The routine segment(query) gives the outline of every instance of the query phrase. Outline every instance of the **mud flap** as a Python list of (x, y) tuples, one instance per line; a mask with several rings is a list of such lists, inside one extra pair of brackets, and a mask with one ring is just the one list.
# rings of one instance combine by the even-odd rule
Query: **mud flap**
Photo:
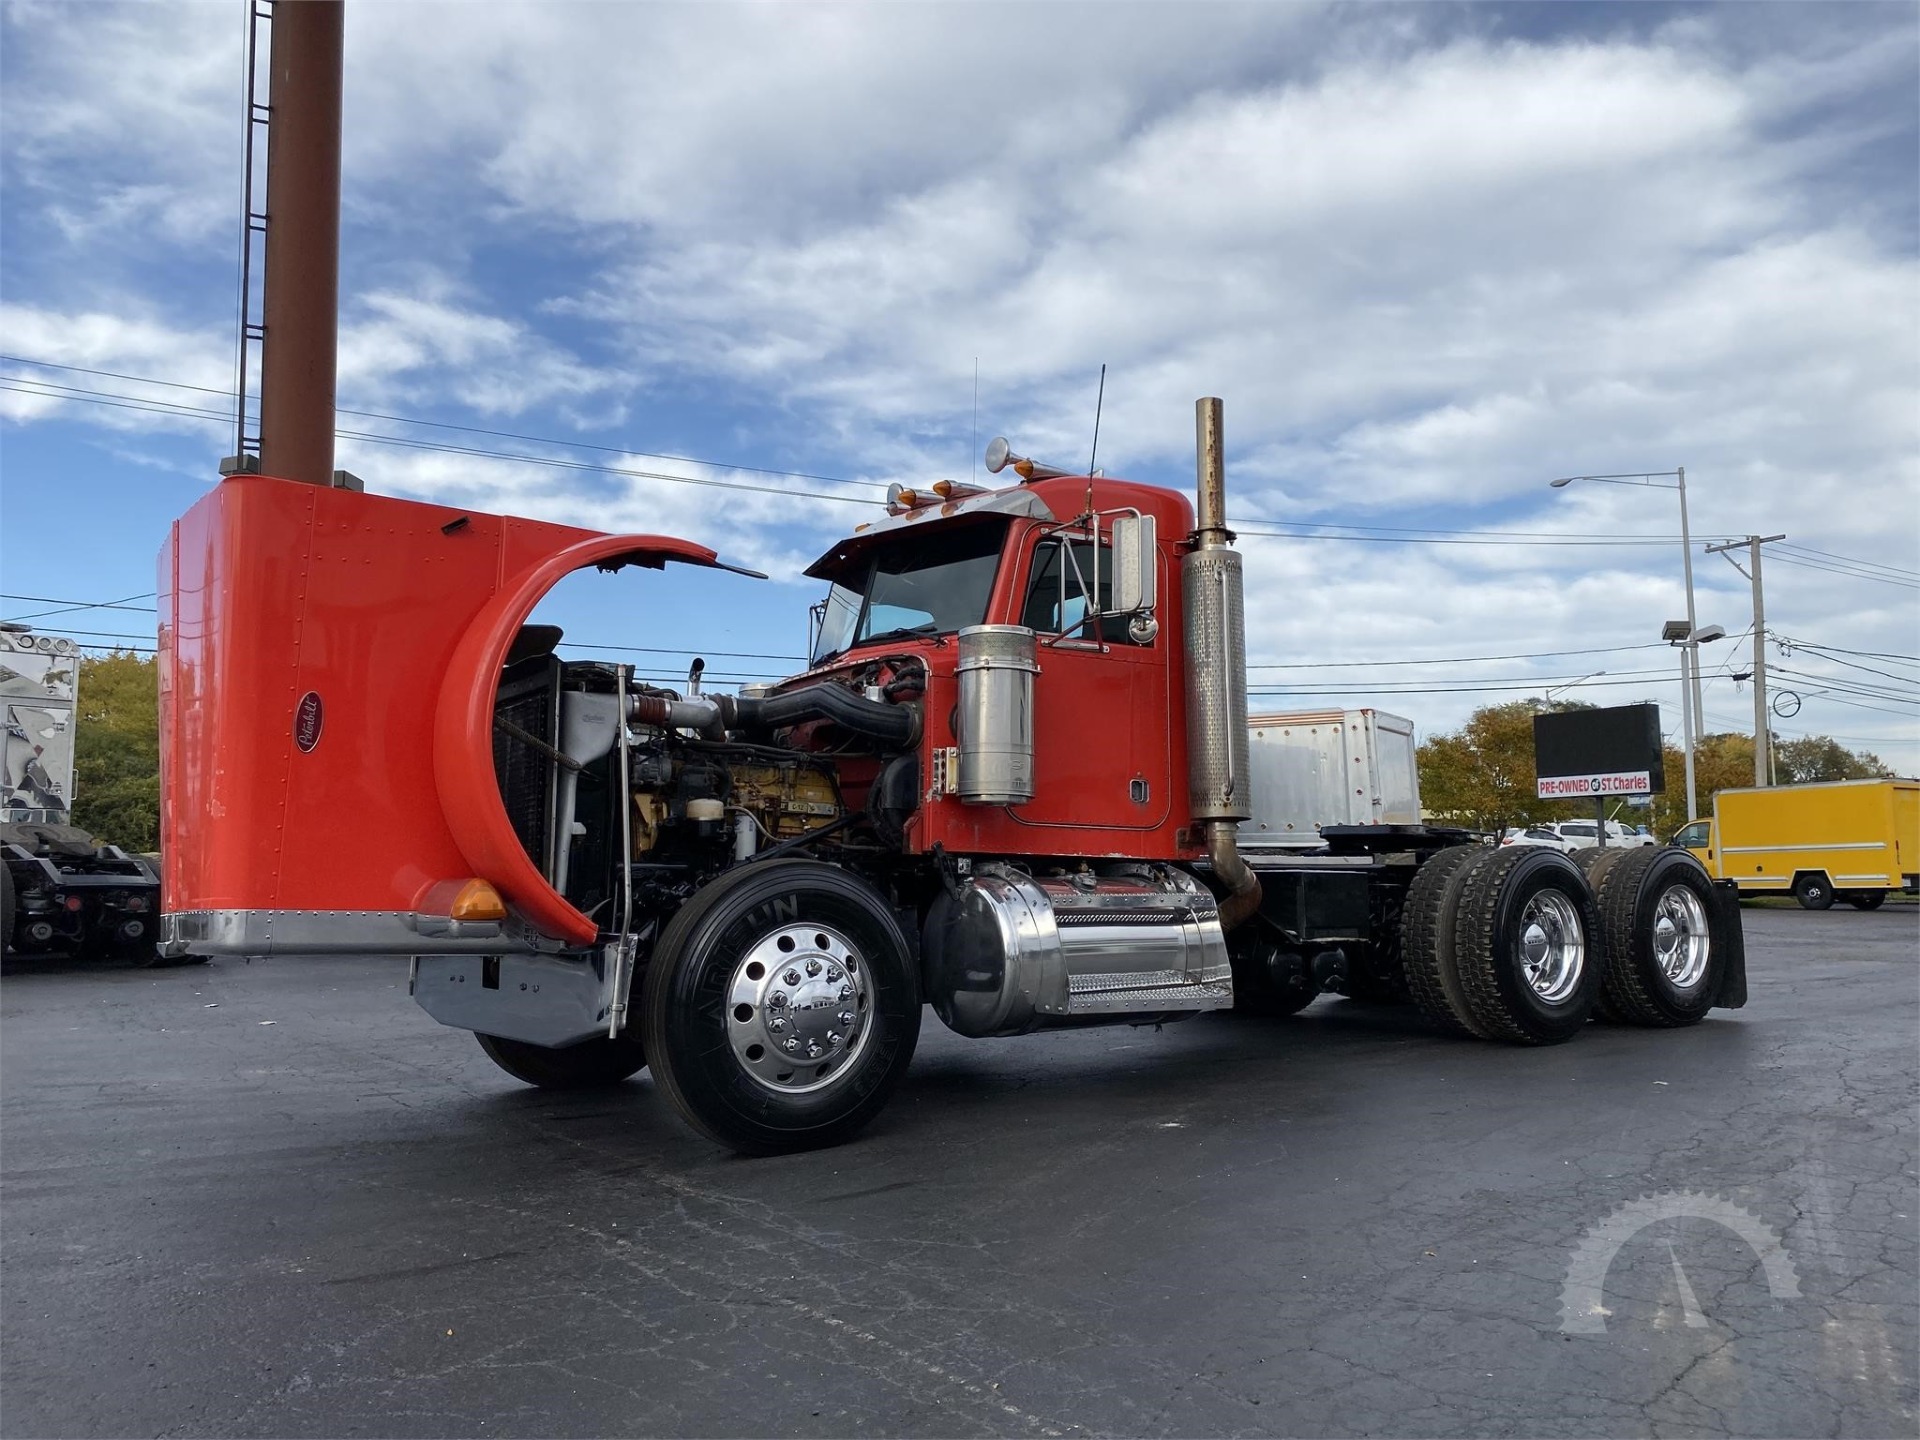
[(1712, 943), (1723, 957), (1721, 978), (1712, 1008), (1739, 1009), (1747, 1003), (1748, 993), (1743, 930), (1738, 889), (1734, 881), (1721, 880), (1713, 883), (1714, 912), (1711, 918)]

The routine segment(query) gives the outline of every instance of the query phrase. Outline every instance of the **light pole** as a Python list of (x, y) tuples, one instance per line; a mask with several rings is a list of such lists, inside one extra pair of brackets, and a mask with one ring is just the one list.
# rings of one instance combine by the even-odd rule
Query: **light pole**
[[(1687, 637), (1671, 642), (1696, 649), (1699, 642), (1694, 633), (1697, 622), (1691, 555), (1690, 532), (1684, 466), (1669, 472), (1631, 472), (1597, 475), (1579, 475), (1556, 478), (1549, 482), (1551, 488), (1561, 489), (1577, 481), (1634, 485), (1650, 488), (1676, 488), (1679, 495), (1685, 588)], [(1689, 669), (1683, 654), (1683, 740), (1686, 760), (1689, 820), (1696, 818), (1693, 781), (1696, 720), (1702, 710), (1697, 660)], [(1659, 482), (1669, 478), (1676, 480), (1676, 487), (1667, 487)]]
[(1699, 679), (1698, 646), (1724, 638), (1726, 632), (1723, 626), (1710, 625), (1696, 631), (1688, 621), (1670, 619), (1663, 627), (1661, 639), (1680, 650), (1680, 672), (1683, 725), (1687, 819), (1697, 819), (1694, 734), (1699, 714)]

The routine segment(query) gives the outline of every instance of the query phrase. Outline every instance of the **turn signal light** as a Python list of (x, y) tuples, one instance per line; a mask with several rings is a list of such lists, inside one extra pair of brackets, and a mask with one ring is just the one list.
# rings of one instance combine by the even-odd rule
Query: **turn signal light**
[(507, 910), (504, 900), (494, 886), (484, 880), (475, 878), (467, 881), (456, 894), (449, 912), (451, 919), (458, 921), (498, 921), (506, 918)]

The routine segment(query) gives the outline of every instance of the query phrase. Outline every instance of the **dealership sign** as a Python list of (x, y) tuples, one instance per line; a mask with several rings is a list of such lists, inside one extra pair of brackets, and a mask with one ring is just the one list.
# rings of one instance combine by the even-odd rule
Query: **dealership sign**
[(1537, 782), (1537, 797), (1541, 799), (1573, 798), (1608, 795), (1646, 795), (1652, 793), (1651, 775), (1647, 770), (1572, 777), (1539, 778)]
[(1589, 708), (1539, 714), (1533, 717), (1537, 798), (1557, 799), (1647, 795), (1664, 789), (1665, 782), (1658, 707), (1650, 703), (1607, 708)]

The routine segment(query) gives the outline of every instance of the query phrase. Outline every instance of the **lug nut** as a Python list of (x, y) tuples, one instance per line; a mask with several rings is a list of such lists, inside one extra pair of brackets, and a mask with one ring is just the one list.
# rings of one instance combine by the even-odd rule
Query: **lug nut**
[(782, 1048), (789, 1053), (796, 1052), (800, 1046), (797, 1037), (790, 1036), (782, 1042)]
[(852, 998), (853, 991), (851, 986), (846, 984), (841, 984), (837, 997), (840, 1001), (844, 1002)]
[(790, 986), (798, 986), (801, 982), (802, 978), (798, 970), (790, 969), (782, 976), (784, 983)]
[(787, 1020), (776, 1016), (769, 1018), (766, 1022), (766, 1026), (770, 1033), (777, 1034), (783, 1033), (787, 1028)]
[(829, 1046), (839, 1046), (843, 1041), (843, 1037), (838, 1031), (833, 1032), (829, 1032), (827, 1037)]
[(806, 968), (807, 974), (811, 977), (816, 977), (820, 975), (822, 970), (822, 964), (819, 960), (815, 959), (807, 961)]
[(856, 1017), (851, 1010), (843, 1010), (838, 1013), (837, 1020), (844, 1027), (852, 1027)]
[(788, 997), (782, 992), (775, 991), (768, 999), (769, 1008), (785, 1008), (788, 1003)]
[(841, 983), (843, 977), (840, 971), (834, 968), (829, 968), (825, 976), (826, 983), (833, 985), (837, 985)]
[(809, 1058), (818, 1058), (821, 1053), (823, 1053), (822, 1048), (817, 1041), (810, 1040), (807, 1045), (806, 1052)]

